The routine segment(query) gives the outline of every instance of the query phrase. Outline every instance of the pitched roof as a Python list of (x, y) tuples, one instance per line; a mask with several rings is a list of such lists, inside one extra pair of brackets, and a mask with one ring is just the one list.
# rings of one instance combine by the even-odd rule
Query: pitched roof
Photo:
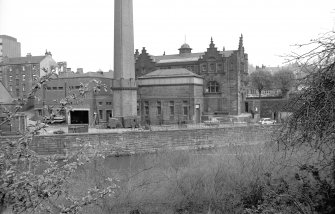
[(24, 57), (8, 58), (2, 63), (8, 65), (23, 64), (36, 64), (41, 62), (46, 56), (45, 55), (43, 56), (30, 56)]
[(78, 78), (106, 78), (113, 79), (113, 73), (111, 72), (100, 72), (102, 73), (96, 72), (89, 72), (80, 74), (76, 73), (68, 72), (63, 72), (59, 74), (58, 79)]
[(9, 93), (7, 89), (6, 89), (1, 81), (0, 82), (0, 104), (8, 104), (12, 102), (13, 102), (13, 98), (12, 97)]
[[(150, 55), (154, 62), (159, 63), (165, 63), (184, 62), (191, 62), (198, 61), (205, 53), (203, 52), (199, 52), (201, 53), (190, 53), (182, 54), (166, 55), (154, 56)], [(219, 53), (223, 55), (224, 57), (228, 57), (232, 55), (234, 51), (233, 50), (229, 50), (227, 51), (220, 51)]]
[(177, 68), (173, 69), (159, 69), (149, 73), (138, 78), (141, 79), (153, 78), (170, 77), (197, 77), (202, 78), (202, 77), (186, 69), (182, 68)]

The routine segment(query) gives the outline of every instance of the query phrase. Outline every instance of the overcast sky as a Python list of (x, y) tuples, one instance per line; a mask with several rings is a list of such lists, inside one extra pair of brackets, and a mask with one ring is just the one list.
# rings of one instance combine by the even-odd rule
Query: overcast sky
[[(249, 63), (256, 65), (276, 66), (282, 64), (283, 58), (279, 55), (284, 55), (292, 50), (291, 44), (306, 42), (320, 34), (335, 29), (335, 0), (329, 0), (190, 0), (134, 0), (134, 23), (135, 47), (141, 51), (142, 47), (146, 47), (147, 51), (152, 55), (173, 54), (178, 53), (178, 49), (185, 41), (193, 48), (192, 52), (204, 52), (209, 45), (212, 36), (215, 44), (220, 50), (224, 47), (228, 50), (237, 49), (240, 34), (243, 33), (245, 50), (249, 55)], [(79, 67), (85, 68), (83, 72), (113, 69), (113, 42), (114, 0), (0, 0), (0, 34), (10, 35), (17, 38), (21, 44), (23, 57), (28, 53), (35, 55), (43, 55), (46, 49), (52, 52), (55, 61), (67, 61), (69, 67), (75, 70)]]

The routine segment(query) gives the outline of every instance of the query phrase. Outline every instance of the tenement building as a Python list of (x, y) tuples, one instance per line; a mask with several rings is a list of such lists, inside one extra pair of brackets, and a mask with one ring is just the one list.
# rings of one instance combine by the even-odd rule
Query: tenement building
[(13, 98), (26, 98), (35, 82), (38, 81), (38, 78), (46, 74), (44, 69), (50, 70), (52, 67), (56, 67), (57, 65), (56, 61), (52, 57), (51, 52), (47, 52), (42, 56), (33, 56), (29, 54), (25, 57), (16, 57), (12, 58), (4, 57), (3, 62), (0, 62), (0, 79)]
[(0, 35), (0, 62), (2, 62), (4, 57), (7, 57), (11, 58), (16, 57), (21, 57), (21, 45), (17, 40), (16, 38), (10, 36), (4, 35)]
[[(197, 75), (203, 79), (202, 92), (200, 96), (204, 101), (200, 104), (201, 115), (237, 115), (245, 112), (245, 100), (246, 96), (245, 91), (245, 84), (248, 73), (248, 56), (245, 52), (243, 44), (243, 36), (241, 35), (239, 42), (238, 49), (234, 50), (218, 50), (211, 38), (209, 46), (205, 52), (197, 53), (192, 53), (192, 48), (187, 44), (183, 44), (179, 49), (179, 53), (172, 55), (151, 56), (144, 47), (140, 54), (137, 49), (135, 53), (135, 72), (136, 78), (141, 80), (141, 77), (148, 78), (148, 74), (156, 70), (165, 70), (163, 73), (171, 78), (177, 69), (182, 68), (187, 70)], [(169, 94), (170, 97), (179, 96), (182, 92), (176, 87), (174, 91)], [(177, 71), (177, 76), (171, 81), (171, 85), (179, 80)], [(156, 99), (162, 95), (155, 93)], [(185, 96), (188, 96), (186, 92)]]

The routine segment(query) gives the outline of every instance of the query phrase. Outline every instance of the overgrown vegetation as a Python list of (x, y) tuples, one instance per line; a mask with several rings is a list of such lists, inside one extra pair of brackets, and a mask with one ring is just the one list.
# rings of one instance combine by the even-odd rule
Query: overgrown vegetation
[(301, 90), (293, 100), (289, 106), (289, 108), (294, 110), (293, 114), (283, 126), (280, 134), (278, 138), (278, 145), (285, 151), (288, 157), (292, 157), (290, 161), (298, 154), (299, 160), (290, 163), (295, 164), (299, 169), (295, 176), (303, 185), (304, 198), (301, 198), (301, 203), (308, 203), (311, 208), (311, 212), (322, 213), (335, 213), (335, 111), (335, 32), (329, 32), (315, 40), (311, 40), (310, 43), (298, 46), (310, 50), (302, 54), (293, 54), (293, 59), (297, 60), (300, 65), (302, 70), (306, 71), (305, 76), (300, 83)]
[[(85, 185), (85, 194), (79, 194), (73, 193), (70, 187), (73, 174), (77, 169), (80, 166), (98, 158), (104, 158), (104, 150), (100, 148), (94, 148), (90, 145), (82, 144), (82, 148), (79, 152), (63, 157), (56, 156), (42, 157), (36, 154), (30, 147), (33, 142), (35, 135), (47, 125), (38, 121), (36, 124), (29, 126), (25, 132), (21, 133), (19, 139), (1, 139), (0, 148), (0, 214), (6, 210), (10, 210), (16, 213), (79, 213), (84, 207), (93, 203), (99, 199), (107, 195), (112, 194), (116, 186), (111, 177), (107, 179), (106, 185), (99, 187), (92, 185)], [(72, 95), (60, 101), (60, 107), (56, 111), (61, 111), (70, 108), (70, 103), (74, 101), (80, 101), (90, 89), (85, 85), (82, 84), (78, 96)], [(56, 78), (57, 76), (54, 71), (45, 70), (45, 75), (38, 79), (36, 84), (31, 91), (28, 98), (33, 98), (37, 92), (52, 78)], [(12, 109), (6, 109), (2, 110), (8, 115), (3, 123), (11, 122), (15, 115), (28, 100), (21, 100), (20, 105), (16, 106)], [(55, 114), (53, 109), (48, 116), (50, 120)], [(93, 90), (100, 89), (102, 86), (96, 85)], [(44, 109), (49, 109), (45, 105)]]

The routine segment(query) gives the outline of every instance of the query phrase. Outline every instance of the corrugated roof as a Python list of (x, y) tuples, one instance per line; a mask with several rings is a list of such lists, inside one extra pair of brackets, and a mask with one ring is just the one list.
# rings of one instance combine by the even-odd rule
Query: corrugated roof
[[(200, 53), (194, 53), (178, 54), (170, 55), (150, 56), (153, 60), (154, 62), (159, 63), (165, 63), (184, 62), (192, 62), (197, 61), (206, 53), (202, 52)], [(229, 50), (227, 51), (220, 51), (220, 55), (221, 53), (224, 57), (228, 57), (232, 55), (234, 51), (235, 50)]]
[(180, 76), (189, 77), (197, 77), (202, 78), (202, 77), (186, 69), (182, 68), (177, 68), (173, 69), (159, 69), (149, 73), (138, 78), (141, 79), (151, 78), (166, 77), (182, 77)]
[(7, 65), (24, 64), (36, 64), (41, 62), (46, 56), (29, 56), (25, 57), (20, 57), (12, 58), (8, 58), (7, 61), (4, 61), (3, 64)]

